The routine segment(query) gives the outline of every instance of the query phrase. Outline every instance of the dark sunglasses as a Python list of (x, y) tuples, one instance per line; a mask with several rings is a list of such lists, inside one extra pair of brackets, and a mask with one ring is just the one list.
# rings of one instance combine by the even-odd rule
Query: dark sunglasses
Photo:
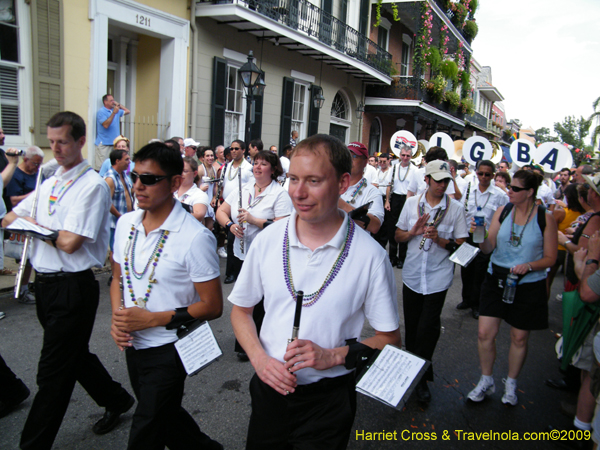
[(232, 147), (229, 149), (234, 150), (241, 150), (241, 147)]
[(508, 185), (507, 188), (515, 192), (520, 192), (526, 190), (528, 190), (528, 188), (521, 187), (510, 185)]
[(140, 175), (133, 170), (130, 174), (131, 179), (133, 184), (139, 179), (142, 184), (146, 186), (151, 186), (156, 184), (162, 180), (170, 177), (164, 176), (149, 174), (144, 174)]
[(492, 173), (482, 172), (477, 172), (478, 177), (479, 176), (488, 177), (492, 177), (493, 175)]

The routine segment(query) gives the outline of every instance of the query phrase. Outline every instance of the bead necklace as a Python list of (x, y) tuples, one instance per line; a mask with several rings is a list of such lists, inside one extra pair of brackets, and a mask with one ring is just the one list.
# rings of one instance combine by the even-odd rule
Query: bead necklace
[(351, 198), (348, 203), (353, 204), (356, 202), (356, 198), (358, 195), (362, 195), (362, 190), (366, 187), (367, 183), (366, 179), (362, 178), (360, 182), (353, 193), (352, 192)]
[[(479, 208), (477, 200), (477, 195), (479, 190), (480, 189), (476, 188), (474, 194), (474, 198), (475, 202), (476, 210)], [(483, 210), (486, 206), (490, 199), (491, 195), (491, 190), (489, 193), (488, 191), (488, 196), (486, 201), (484, 205), (480, 208)]]
[(265, 198), (265, 194), (262, 195), (255, 198), (255, 199), (252, 203), (252, 195), (253, 194), (249, 193), (248, 200), (248, 208), (246, 209), (250, 209), (257, 205)]
[(407, 167), (407, 169), (405, 173), (403, 178), (400, 178), (400, 175), (402, 166), (400, 164), (400, 168), (398, 171), (398, 178), (400, 182), (404, 182), (410, 170), (410, 168), (411, 164), (409, 163)]
[(524, 225), (519, 236), (517, 236), (514, 227), (515, 224), (516, 208), (513, 209), (511, 216), (511, 231), (509, 243), (514, 247), (519, 247), (522, 242), (522, 238), (526, 227), (532, 215), (533, 211), (535, 207), (535, 201), (530, 210), (526, 221)]
[[(342, 249), (322, 285), (318, 290), (309, 295), (304, 294), (303, 301), (303, 306), (308, 307), (312, 306), (319, 300), (326, 289), (333, 281), (341, 269), (348, 255), (354, 234), (355, 227), (354, 222), (348, 217), (347, 226), (347, 232)], [(285, 230), (283, 248), (283, 270), (287, 288), (292, 300), (296, 302), (297, 296), (297, 292), (294, 286), (290, 260), (290, 250), (288, 230), (289, 224), (289, 220)]]
[(232, 176), (232, 174), (234, 166), (233, 165), (233, 161), (230, 168), (229, 169), (228, 177), (229, 181), (233, 181), (235, 179), (243, 164), (243, 159), (242, 161), (233, 174)]
[(61, 187), (57, 195), (54, 194), (55, 189), (59, 181), (57, 178), (52, 188), (51, 193), (49, 198), (48, 209), (48, 213), (51, 217), (56, 211), (56, 206), (68, 191), (87, 171), (92, 169), (90, 165), (88, 164), (72, 179), (68, 181), (65, 185)]
[[(132, 302), (137, 306), (143, 309), (147, 309), (145, 304), (148, 302), (153, 285), (158, 282), (154, 277), (155, 271), (164, 246), (168, 238), (169, 230), (162, 230), (146, 264), (142, 273), (135, 270), (135, 249), (139, 232), (136, 230), (134, 225), (132, 225), (127, 244), (125, 248), (124, 267), (126, 282)], [(152, 263), (152, 269), (148, 277), (148, 285), (144, 297), (140, 297), (136, 300), (131, 277), (132, 274), (137, 280), (141, 280), (148, 270)]]

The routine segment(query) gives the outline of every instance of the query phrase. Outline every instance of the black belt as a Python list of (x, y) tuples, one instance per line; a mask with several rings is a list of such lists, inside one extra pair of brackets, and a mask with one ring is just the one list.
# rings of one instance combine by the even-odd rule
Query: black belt
[(36, 271), (36, 279), (42, 281), (50, 282), (53, 281), (57, 281), (61, 279), (82, 276), (90, 274), (94, 275), (91, 269), (88, 269), (83, 271), (77, 272), (60, 272), (44, 273)]
[(295, 389), (294, 394), (310, 394), (329, 391), (338, 387), (346, 385), (351, 381), (354, 382), (355, 374), (356, 373), (352, 372), (351, 373), (341, 376), (333, 378), (324, 378), (316, 382), (310, 384), (304, 385), (298, 385)]

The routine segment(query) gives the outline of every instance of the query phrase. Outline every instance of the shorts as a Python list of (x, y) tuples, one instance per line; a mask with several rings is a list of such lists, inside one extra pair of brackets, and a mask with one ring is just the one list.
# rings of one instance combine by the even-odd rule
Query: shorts
[(503, 319), (506, 323), (517, 329), (528, 331), (533, 330), (540, 330), (548, 328), (548, 305), (546, 295), (546, 279), (541, 280), (529, 283), (518, 284), (515, 297), (513, 304), (508, 304), (502, 301), (503, 288), (498, 287), (498, 280), (491, 274), (487, 273), (481, 288), (480, 303), (479, 312), (481, 316), (495, 317)]

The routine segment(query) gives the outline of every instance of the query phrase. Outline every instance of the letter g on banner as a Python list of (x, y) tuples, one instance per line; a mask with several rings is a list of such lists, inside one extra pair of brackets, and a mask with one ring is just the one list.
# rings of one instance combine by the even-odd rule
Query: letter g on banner
[(552, 142), (547, 142), (542, 144), (536, 149), (533, 152), (533, 160), (544, 169), (544, 173), (555, 173), (559, 171), (563, 168), (571, 168), (573, 164), (573, 158), (571, 152), (564, 145)]
[[(524, 139), (517, 139), (511, 143), (509, 152), (513, 163), (520, 167), (530, 164), (533, 158), (534, 158), (533, 153), (535, 150), (535, 145), (531, 141)], [(537, 163), (537, 157), (536, 160)]]
[(465, 141), (462, 149), (463, 153), (463, 158), (470, 164), (476, 165), (478, 161), (485, 160), (491, 160), (493, 152), (493, 149), (488, 139), (481, 136), (472, 136)]

